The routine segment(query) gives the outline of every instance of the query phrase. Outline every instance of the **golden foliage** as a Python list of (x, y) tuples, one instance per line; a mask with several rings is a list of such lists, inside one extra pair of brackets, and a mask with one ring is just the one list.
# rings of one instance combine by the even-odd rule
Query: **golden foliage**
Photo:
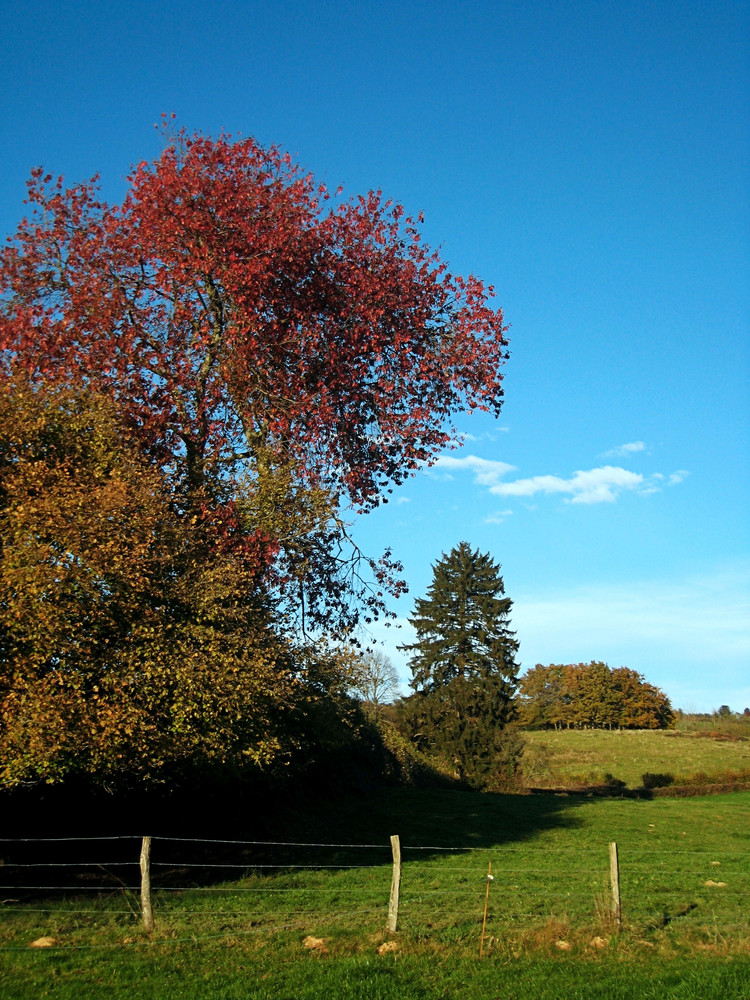
[(36, 780), (56, 781), (75, 771), (95, 774), (105, 781), (126, 774), (138, 779), (158, 777), (165, 769), (197, 758), (207, 763), (265, 765), (281, 752), (278, 718), (299, 687), (287, 645), (271, 630), (253, 559), (235, 551), (175, 500), (164, 473), (146, 460), (124, 434), (113, 404), (82, 390), (32, 390), (20, 379), (5, 384), (0, 411), (0, 781), (7, 785)]

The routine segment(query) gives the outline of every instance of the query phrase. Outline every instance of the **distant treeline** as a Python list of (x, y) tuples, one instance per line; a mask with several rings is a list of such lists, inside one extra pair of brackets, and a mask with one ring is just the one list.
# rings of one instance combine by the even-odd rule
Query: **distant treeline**
[(602, 661), (565, 665), (552, 664), (547, 666), (537, 664), (519, 680), (519, 714), (521, 725), (531, 729), (556, 728), (595, 728), (662, 729), (672, 727), (675, 717), (669, 699), (660, 689), (645, 681), (642, 675), (626, 667), (612, 669)]

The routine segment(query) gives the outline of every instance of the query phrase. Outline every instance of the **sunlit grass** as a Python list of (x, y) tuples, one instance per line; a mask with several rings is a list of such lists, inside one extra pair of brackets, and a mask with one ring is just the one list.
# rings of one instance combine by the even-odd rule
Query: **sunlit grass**
[(529, 786), (548, 787), (579, 783), (594, 783), (608, 773), (623, 781), (631, 788), (640, 786), (645, 772), (671, 773), (675, 778), (689, 777), (699, 772), (711, 775), (726, 771), (750, 768), (750, 740), (741, 739), (729, 740), (712, 739), (700, 734), (670, 731), (616, 730), (544, 730), (524, 733), (527, 744), (523, 768), (526, 781)]
[[(227, 847), (221, 859), (235, 851), (237, 868), (226, 878), (184, 865), (187, 847), (173, 860), (174, 842), (153, 840), (155, 931), (151, 938), (140, 928), (137, 896), (114, 882), (98, 890), (5, 903), (0, 915), (0, 996), (22, 1000), (33, 997), (155, 997), (296, 998), (331, 996), (393, 998), (512, 996), (518, 1000), (565, 996), (746, 998), (750, 993), (750, 931), (747, 904), (750, 877), (750, 793), (691, 799), (632, 800), (558, 796), (517, 796), (403, 789), (342, 804), (333, 819), (311, 816), (300, 840), (324, 834), (323, 823), (334, 825), (337, 841), (383, 845), (371, 848)], [(404, 859), (399, 920), (394, 951), (378, 952), (391, 937), (384, 931), (391, 875), (388, 833), (399, 832)], [(608, 843), (615, 840), (619, 846), (623, 925), (619, 932), (611, 913)], [(489, 862), (492, 872), (483, 962), (478, 959)], [(50, 948), (28, 947), (42, 936), (54, 939)]]
[[(663, 1000), (746, 1000), (750, 993), (750, 792), (686, 799), (603, 799), (579, 795), (494, 795), (454, 791), (401, 788), (284, 812), (263, 834), (268, 841), (376, 845), (368, 848), (181, 843), (155, 837), (152, 847), (155, 929), (151, 937), (141, 927), (137, 890), (139, 841), (122, 844), (130, 870), (102, 865), (69, 875), (72, 891), (28, 893), (3, 889), (0, 916), (0, 995), (11, 1000), (52, 997), (62, 1000), (168, 1000), (316, 1000), (325, 996), (383, 1000), (510, 998), (514, 1000), (632, 1000), (633, 996)], [(743, 766), (746, 744), (650, 733), (583, 732), (531, 734), (534, 739), (567, 743), (569, 770), (609, 772), (635, 786), (644, 771), (695, 772)], [(403, 864), (398, 933), (391, 937), (385, 929), (391, 879), (390, 834), (401, 837)], [(608, 844), (619, 844), (622, 928), (612, 918)], [(483, 960), (479, 956), (488, 868), (492, 866)], [(2, 844), (4, 881), (11, 883), (12, 849)], [(44, 844), (26, 847), (25, 861), (44, 860)], [(53, 939), (50, 947), (29, 947), (41, 938)]]

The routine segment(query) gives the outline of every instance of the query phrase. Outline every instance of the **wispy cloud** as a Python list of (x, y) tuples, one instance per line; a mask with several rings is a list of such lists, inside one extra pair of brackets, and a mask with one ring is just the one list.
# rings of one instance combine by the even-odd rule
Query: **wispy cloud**
[(601, 457), (608, 458), (625, 458), (633, 454), (646, 451), (647, 447), (646, 443), (642, 441), (637, 441), (620, 445), (609, 450), (603, 453)]
[(515, 467), (507, 463), (500, 461), (483, 459), (473, 455), (469, 455), (462, 458), (446, 455), (437, 459), (432, 468), (440, 472), (462, 471), (467, 470), (473, 473), (475, 483), (487, 486), (494, 486), (507, 472), (515, 471)]
[(509, 509), (505, 509), (491, 514), (484, 518), (484, 524), (501, 524), (509, 517), (513, 515), (513, 511)]
[[(603, 660), (612, 667), (627, 666), (645, 675), (646, 679), (664, 689), (676, 707), (705, 712), (724, 703), (741, 712), (750, 701), (747, 666), (750, 651), (750, 565), (741, 560), (734, 564), (714, 567), (689, 577), (633, 579), (616, 583), (596, 581), (586, 586), (564, 586), (509, 594), (514, 603), (510, 618), (520, 640), (521, 673), (536, 663), (571, 663)], [(398, 645), (416, 642), (417, 635), (404, 614), (391, 623), (373, 622), (365, 638), (379, 640), (401, 674), (404, 690), (409, 680), (408, 655), (398, 649)]]
[(750, 701), (747, 668), (750, 647), (750, 566), (740, 563), (734, 566), (720, 567), (688, 578), (634, 580), (617, 584), (601, 583), (549, 592), (514, 595), (513, 624), (521, 641), (521, 655), (524, 670), (537, 663), (576, 662), (601, 659), (613, 666), (627, 665), (645, 674), (648, 680), (664, 688), (678, 707), (696, 706), (706, 711), (724, 702), (741, 711)]
[(510, 429), (508, 426), (496, 426), (492, 432), (485, 432), (480, 435), (476, 435), (465, 431), (460, 432), (457, 437), (456, 442), (459, 446), (468, 443), (477, 443), (481, 441), (496, 441), (499, 433), (509, 433)]

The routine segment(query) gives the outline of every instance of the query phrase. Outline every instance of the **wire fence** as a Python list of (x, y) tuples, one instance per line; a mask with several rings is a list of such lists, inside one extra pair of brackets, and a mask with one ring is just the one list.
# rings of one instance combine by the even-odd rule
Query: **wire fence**
[(446, 938), (476, 935), (479, 924), (496, 937), (552, 924), (617, 931), (620, 925), (645, 931), (676, 925), (710, 929), (714, 936), (748, 935), (747, 900), (750, 887), (749, 855), (740, 851), (663, 850), (629, 846), (618, 856), (613, 844), (552, 848), (516, 844), (487, 847), (401, 844), (396, 836), (388, 843), (355, 844), (118, 836), (107, 837), (0, 840), (0, 949), (12, 950), (34, 944), (33, 934), (55, 947), (120, 947), (158, 939), (163, 942), (226, 940), (303, 931), (311, 934), (332, 928), (343, 934), (388, 928), (417, 939), (436, 934)]

